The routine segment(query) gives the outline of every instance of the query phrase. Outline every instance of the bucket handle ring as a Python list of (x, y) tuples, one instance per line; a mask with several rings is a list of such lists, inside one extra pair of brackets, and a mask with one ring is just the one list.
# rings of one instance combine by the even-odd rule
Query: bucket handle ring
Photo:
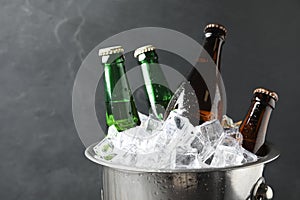
[(256, 183), (255, 184), (251, 192), (250, 198), (247, 199), (250, 200), (269, 200), (273, 199), (273, 191), (271, 187), (265, 183), (265, 181), (264, 177), (260, 177)]

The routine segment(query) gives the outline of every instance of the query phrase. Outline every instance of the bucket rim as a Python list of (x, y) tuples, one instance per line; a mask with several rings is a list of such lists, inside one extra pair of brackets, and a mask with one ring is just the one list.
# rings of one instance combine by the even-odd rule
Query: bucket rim
[(230, 171), (238, 169), (242, 169), (254, 167), (261, 165), (264, 165), (278, 158), (280, 155), (279, 151), (275, 149), (273, 144), (269, 143), (265, 143), (263, 147), (265, 154), (265, 156), (260, 156), (256, 162), (247, 163), (242, 165), (238, 165), (229, 167), (215, 168), (210, 168), (188, 169), (161, 169), (141, 168), (128, 166), (116, 164), (106, 161), (98, 159), (93, 149), (98, 143), (95, 143), (86, 148), (86, 149), (84, 153), (87, 158), (91, 161), (104, 167), (112, 168), (116, 170), (126, 171), (140, 173), (188, 173), (193, 172), (197, 173), (206, 172), (219, 172)]

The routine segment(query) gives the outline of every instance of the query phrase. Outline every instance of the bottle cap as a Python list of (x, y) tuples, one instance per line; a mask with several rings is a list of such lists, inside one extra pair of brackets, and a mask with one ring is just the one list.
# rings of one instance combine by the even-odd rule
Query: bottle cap
[(119, 53), (123, 53), (124, 51), (123, 47), (121, 46), (111, 46), (113, 47), (109, 47), (100, 49), (98, 55), (101, 56), (105, 56)]
[(258, 93), (260, 93), (268, 95), (274, 99), (276, 101), (278, 101), (278, 96), (275, 92), (268, 90), (264, 88), (258, 88), (254, 90), (253, 94)]
[(223, 25), (214, 23), (209, 23), (211, 24), (207, 24), (204, 29), (204, 33), (208, 32), (209, 29), (214, 29), (221, 30), (225, 36), (227, 34), (227, 30), (226, 29)]
[(135, 50), (134, 55), (135, 58), (137, 58), (137, 56), (141, 54), (146, 52), (155, 50), (156, 48), (154, 46), (150, 45), (146, 45), (146, 46), (141, 47)]

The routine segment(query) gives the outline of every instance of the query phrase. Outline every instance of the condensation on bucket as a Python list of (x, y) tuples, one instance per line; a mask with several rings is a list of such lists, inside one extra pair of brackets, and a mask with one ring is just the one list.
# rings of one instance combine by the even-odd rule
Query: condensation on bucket
[(256, 182), (262, 177), (265, 164), (272, 161), (278, 157), (279, 153), (270, 145), (264, 145), (265, 155), (256, 162), (234, 167), (211, 169), (207, 169), (187, 170), (189, 169), (169, 170), (145, 170), (141, 169), (137, 170), (130, 170), (121, 166), (113, 166), (106, 163), (99, 163), (93, 156), (93, 144), (85, 152), (86, 156), (91, 160), (103, 166), (103, 185), (102, 192), (103, 200), (202, 200), (241, 200), (245, 200), (249, 198)]

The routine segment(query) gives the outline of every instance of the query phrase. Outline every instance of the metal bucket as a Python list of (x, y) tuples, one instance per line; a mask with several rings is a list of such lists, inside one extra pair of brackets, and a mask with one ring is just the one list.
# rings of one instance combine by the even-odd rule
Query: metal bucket
[(101, 196), (102, 200), (239, 200), (272, 199), (273, 194), (271, 189), (265, 182), (263, 176), (263, 172), (265, 164), (272, 161), (278, 157), (279, 153), (270, 145), (264, 145), (264, 152), (262, 157), (257, 162), (235, 167), (212, 169), (205, 169), (189, 170), (185, 169), (168, 171), (170, 170), (151, 171), (147, 170), (131, 170), (122, 166), (118, 166), (100, 162), (94, 158), (95, 154), (93, 150), (94, 144), (86, 149), (85, 154), (88, 159), (103, 166), (102, 174), (103, 186), (101, 190)]

